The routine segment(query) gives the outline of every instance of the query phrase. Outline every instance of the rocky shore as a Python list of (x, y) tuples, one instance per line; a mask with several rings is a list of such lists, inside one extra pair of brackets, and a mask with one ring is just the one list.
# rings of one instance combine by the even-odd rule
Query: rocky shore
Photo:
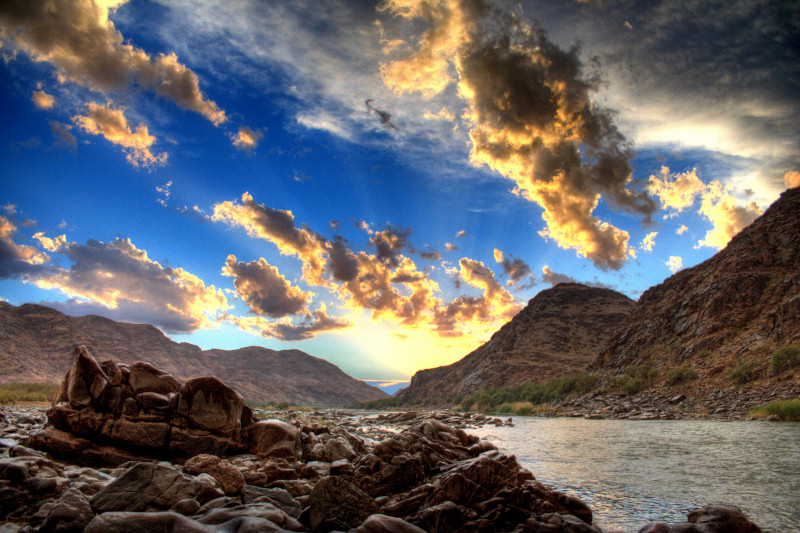
[[(98, 364), (85, 349), (78, 353), (52, 408), (4, 407), (0, 421), (0, 523), (0, 531), (246, 532), (341, 531), (360, 533), (450, 531), (598, 533), (589, 507), (577, 498), (554, 490), (540, 482), (511, 455), (467, 432), (483, 424), (510, 424), (509, 420), (446, 412), (410, 412), (370, 416), (340, 411), (272, 412), (247, 409), (233, 390), (213, 378), (183, 383), (147, 365), (127, 367), (107, 361)], [(640, 532), (754, 532), (761, 531), (738, 511), (722, 507), (709, 507), (689, 513), (688, 522), (671, 526), (658, 523), (644, 525)], [(167, 385), (173, 390), (152, 390)]]

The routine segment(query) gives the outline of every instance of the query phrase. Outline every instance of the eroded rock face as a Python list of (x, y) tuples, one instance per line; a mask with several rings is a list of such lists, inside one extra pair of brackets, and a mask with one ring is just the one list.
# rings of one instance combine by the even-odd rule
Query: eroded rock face
[(300, 432), (295, 426), (279, 420), (267, 420), (254, 423), (243, 431), (244, 438), (250, 443), (251, 452), (260, 456), (282, 457), (287, 459), (294, 460), (298, 457), (301, 449)]
[(176, 412), (185, 417), (195, 426), (225, 435), (231, 435), (241, 428), (242, 413), (244, 401), (242, 396), (215, 377), (202, 377), (188, 380), (180, 389), (176, 398)]
[(310, 515), (310, 526), (315, 531), (348, 530), (364, 522), (369, 516), (378, 512), (378, 507), (370, 496), (342, 478), (337, 476), (330, 476), (322, 479), (316, 484), (309, 497)]

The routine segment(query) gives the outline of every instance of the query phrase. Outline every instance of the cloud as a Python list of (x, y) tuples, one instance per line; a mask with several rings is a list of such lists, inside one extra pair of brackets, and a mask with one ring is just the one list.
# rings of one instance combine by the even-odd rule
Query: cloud
[(709, 247), (721, 249), (740, 231), (753, 222), (763, 211), (753, 201), (745, 206), (738, 205), (736, 200), (731, 194), (730, 188), (723, 186), (719, 181), (713, 181), (708, 185), (708, 189), (702, 194), (702, 202), (698, 212), (710, 221), (713, 228), (707, 232), (704, 238), (697, 242), (697, 247)]
[(442, 107), (438, 112), (434, 113), (427, 111), (424, 113), (423, 117), (428, 120), (440, 120), (445, 121), (454, 122), (456, 118), (454, 114), (446, 107)]
[(789, 171), (784, 174), (783, 179), (784, 183), (787, 188), (791, 188), (800, 186), (800, 172), (796, 171)]
[(412, 231), (410, 228), (397, 228), (390, 225), (384, 230), (377, 232), (373, 232), (368, 243), (376, 248), (376, 255), (379, 260), (385, 262), (393, 267), (398, 266), (402, 257), (401, 255), (404, 250), (411, 249), (409, 241)]
[(299, 288), (293, 286), (281, 275), (276, 267), (269, 265), (265, 259), (261, 258), (257, 261), (252, 261), (248, 263), (238, 262), (234, 255), (229, 255), (222, 270), (222, 275), (232, 277), (236, 292), (255, 314), (278, 318), (307, 312), (307, 306), (313, 295), (303, 291)]
[(67, 244), (66, 236), (63, 234), (54, 238), (47, 238), (43, 232), (38, 232), (33, 235), (33, 238), (37, 240), (44, 249), (51, 252), (60, 252)]
[(333, 115), (324, 111), (318, 111), (316, 112), (305, 112), (298, 114), (296, 118), (297, 123), (309, 129), (313, 129), (325, 131), (336, 136), (349, 140), (353, 140), (353, 133), (345, 124)]
[(450, 252), (455, 251), (459, 249), (458, 246), (451, 244), (453, 243), (446, 242), (444, 246), (445, 247), (445, 251)]
[(649, 232), (643, 239), (640, 246), (640, 249), (647, 252), (651, 252), (655, 245), (655, 239), (659, 232)]
[(192, 332), (212, 325), (211, 317), (227, 308), (227, 301), (222, 291), (206, 285), (199, 277), (180, 268), (165, 267), (150, 259), (145, 251), (139, 249), (128, 239), (119, 238), (108, 243), (92, 240), (83, 245), (66, 241), (64, 235), (51, 240), (38, 233), (36, 237), (44, 246), (66, 257), (72, 264), (68, 269), (55, 267), (40, 271), (28, 280), (41, 288), (58, 290), (73, 299), (58, 308), (72, 313), (91, 312), (124, 320), (154, 324), (169, 332)]
[[(672, 175), (668, 167), (662, 167), (659, 176), (649, 176), (648, 188), (660, 201), (664, 207), (678, 213), (693, 205), (699, 196), (701, 200), (701, 204), (697, 212), (706, 218), (712, 225), (712, 229), (708, 230), (704, 238), (697, 242), (697, 247), (723, 248), (733, 236), (755, 220), (764, 211), (754, 202), (750, 202), (745, 206), (741, 206), (733, 195), (733, 189), (716, 180), (704, 185), (696, 170)], [(679, 228), (678, 233), (682, 233)]]
[(236, 134), (231, 134), (231, 139), (235, 147), (250, 153), (252, 153), (258, 145), (264, 134), (258, 129), (254, 130), (246, 126), (242, 126)]
[(682, 257), (677, 256), (670, 256), (669, 260), (664, 263), (666, 264), (673, 274), (682, 269), (683, 269)]
[(428, 27), (420, 36), (413, 51), (381, 66), (383, 82), (399, 94), (417, 92), (428, 98), (441, 93), (453, 82), (467, 107), (464, 117), (470, 127), (469, 135), (472, 145), (470, 160), (475, 167), (485, 165), (517, 183), (516, 193), (544, 208), (543, 217), (548, 226), (539, 234), (555, 241), (561, 248), (571, 248), (604, 270), (621, 268), (633, 250), (628, 246), (629, 234), (592, 215), (602, 197), (611, 205), (641, 215), (648, 223), (656, 205), (645, 192), (630, 191), (633, 151), (611, 120), (611, 115), (593, 103), (591, 96), (594, 86), (583, 77), (577, 49), (563, 50), (547, 39), (543, 31), (527, 24), (514, 14), (499, 11), (484, 1), (465, 3), (454, 0), (432, 2), (395, 0), (386, 3), (384, 10), (407, 19), (424, 19)]
[(682, 225), (676, 230), (676, 234), (680, 235), (688, 231), (688, 227), (686, 225)]
[(105, 92), (137, 87), (154, 91), (158, 95), (168, 98), (181, 108), (197, 112), (216, 125), (226, 122), (225, 112), (201, 93), (197, 74), (179, 62), (175, 54), (152, 55), (128, 43), (109, 18), (109, 12), (125, 1), (60, 0), (56, 2), (32, 1), (0, 2), (0, 21), (7, 37), (12, 36), (18, 46), (37, 61), (46, 61), (56, 66), (60, 72), (75, 83)]
[(157, 139), (149, 133), (147, 126), (140, 123), (133, 132), (128, 125), (123, 109), (115, 109), (92, 102), (87, 105), (87, 115), (75, 115), (72, 120), (87, 133), (101, 135), (112, 143), (122, 147), (128, 162), (137, 167), (143, 166), (145, 167), (162, 165), (166, 163), (168, 155), (164, 153), (152, 153), (151, 148)]
[(55, 98), (51, 95), (41, 90), (38, 90), (33, 92), (31, 99), (36, 107), (43, 110), (48, 110), (52, 109), (55, 105)]
[(223, 315), (220, 320), (231, 323), (245, 330), (259, 335), (266, 338), (274, 338), (285, 341), (298, 341), (312, 339), (319, 333), (345, 329), (351, 327), (352, 323), (346, 320), (328, 316), (324, 303), (321, 308), (307, 315), (302, 323), (297, 325), (287, 322), (274, 322), (262, 317), (239, 317), (228, 315)]
[(493, 256), (496, 262), (498, 263), (502, 263), (504, 259), (504, 255), (502, 251), (498, 249), (495, 248), (493, 251)]
[(365, 105), (369, 113), (375, 113), (379, 119), (380, 124), (383, 128), (387, 129), (393, 129), (396, 131), (400, 131), (397, 127), (391, 120), (392, 116), (389, 112), (375, 108), (373, 105), (374, 100), (370, 99), (365, 100)]
[(668, 167), (662, 166), (658, 176), (652, 174), (649, 178), (647, 188), (650, 194), (659, 198), (663, 208), (680, 212), (687, 208), (692, 206), (696, 198), (706, 190), (706, 186), (697, 174), (696, 168), (686, 172), (671, 174)]
[(518, 286), (526, 277), (530, 281), (524, 288), (531, 288), (535, 283), (532, 275), (530, 266), (523, 260), (512, 256), (506, 257), (504, 253), (498, 249), (494, 249), (493, 252), (495, 261), (501, 265), (503, 269), (503, 273), (509, 278), (506, 283), (509, 287)]
[(54, 139), (54, 145), (56, 148), (74, 151), (77, 147), (77, 139), (70, 131), (73, 126), (54, 121), (49, 121), (51, 133)]
[(459, 239), (466, 237), (469, 235), (465, 230), (461, 230), (456, 233), (456, 238)]
[(581, 283), (574, 278), (564, 274), (558, 273), (553, 271), (549, 266), (545, 265), (542, 270), (542, 280), (546, 283), (550, 284), (551, 286), (555, 286), (561, 283)]
[[(18, 227), (8, 217), (0, 216), (0, 279), (17, 278), (25, 280), (30, 276), (35, 275), (43, 269), (42, 265), (50, 260), (49, 256), (32, 246), (17, 243), (13, 240)], [(7, 213), (12, 216), (15, 212), (15, 206), (9, 204), (4, 206)]]

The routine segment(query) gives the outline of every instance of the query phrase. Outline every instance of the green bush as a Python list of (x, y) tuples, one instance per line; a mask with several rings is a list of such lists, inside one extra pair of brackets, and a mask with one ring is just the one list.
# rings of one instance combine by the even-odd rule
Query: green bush
[(776, 375), (786, 370), (800, 365), (800, 347), (791, 345), (778, 348), (772, 354), (769, 369), (770, 375)]
[(0, 404), (7, 404), (19, 401), (40, 402), (51, 401), (58, 389), (59, 384), (25, 383), (10, 383), (0, 385)]
[(757, 373), (756, 362), (752, 360), (736, 360), (728, 370), (727, 375), (729, 380), (739, 384), (744, 384), (756, 378)]
[(777, 415), (781, 420), (788, 421), (800, 421), (800, 399), (790, 399), (792, 400), (774, 401), (765, 405), (756, 407), (749, 410), (751, 414), (766, 416)]
[(581, 373), (577, 373), (553, 378), (544, 383), (529, 382), (513, 387), (494, 389), (473, 394), (463, 400), (457, 410), (464, 411), (471, 410), (475, 405), (480, 411), (505, 412), (500, 410), (508, 404), (512, 404), (516, 402), (529, 402), (533, 404), (539, 404), (560, 399), (570, 394), (584, 394), (590, 391), (597, 382), (599, 378), (593, 375)]
[(697, 378), (698, 376), (697, 372), (692, 367), (678, 367), (667, 372), (666, 381), (669, 385), (674, 385), (691, 381)]
[(634, 394), (653, 384), (658, 374), (651, 361), (646, 361), (638, 365), (632, 365), (625, 369), (621, 375), (616, 377), (612, 382), (624, 393), (629, 395)]
[(642, 390), (646, 387), (648, 383), (644, 378), (640, 377), (628, 377), (622, 382), (621, 389), (624, 393), (629, 395), (634, 394)]
[(521, 416), (528, 416), (532, 414), (533, 412), (533, 407), (529, 406), (524, 406), (520, 408), (516, 411), (516, 415)]

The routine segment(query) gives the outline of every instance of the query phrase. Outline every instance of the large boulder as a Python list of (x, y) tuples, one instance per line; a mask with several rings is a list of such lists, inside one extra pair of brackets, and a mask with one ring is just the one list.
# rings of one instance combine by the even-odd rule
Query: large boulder
[(92, 497), (90, 503), (93, 510), (98, 513), (114, 511), (128, 511), (137, 512), (169, 509), (179, 501), (190, 498), (202, 503), (223, 495), (222, 491), (214, 487), (215, 483), (212, 478), (197, 478), (183, 474), (173, 467), (162, 463), (136, 463)]
[(180, 389), (175, 399), (176, 403), (176, 412), (187, 419), (189, 423), (203, 429), (225, 435), (232, 435), (241, 428), (241, 423), (244, 400), (240, 394), (214, 377), (202, 377), (188, 380)]
[(278, 420), (266, 420), (257, 422), (244, 429), (242, 438), (249, 444), (251, 452), (262, 457), (277, 457), (292, 460), (296, 460), (299, 456), (301, 448), (300, 432), (298, 428), (288, 423)]
[(99, 364), (85, 346), (78, 346), (75, 351), (75, 358), (72, 365), (68, 371), (53, 402), (67, 401), (72, 408), (79, 409), (91, 406), (96, 403), (110, 383), (110, 380)]
[(128, 377), (128, 384), (136, 395), (147, 392), (153, 392), (165, 395), (177, 392), (181, 386), (180, 382), (169, 373), (155, 367), (149, 363), (145, 362), (137, 362), (130, 366)]
[(195, 475), (203, 473), (207, 473), (218, 481), (223, 491), (228, 495), (238, 494), (245, 485), (245, 479), (242, 473), (232, 464), (228, 461), (213, 455), (207, 454), (201, 454), (187, 460), (184, 466), (184, 472)]
[(378, 507), (373, 499), (367, 494), (342, 478), (337, 476), (330, 476), (322, 479), (315, 485), (309, 496), (310, 513), (309, 518), (311, 529), (315, 531), (349, 530), (362, 524), (370, 515), (378, 513)]
[(60, 496), (58, 500), (49, 511), (39, 531), (41, 533), (80, 533), (94, 517), (91, 507), (84, 494), (74, 488), (70, 488)]

